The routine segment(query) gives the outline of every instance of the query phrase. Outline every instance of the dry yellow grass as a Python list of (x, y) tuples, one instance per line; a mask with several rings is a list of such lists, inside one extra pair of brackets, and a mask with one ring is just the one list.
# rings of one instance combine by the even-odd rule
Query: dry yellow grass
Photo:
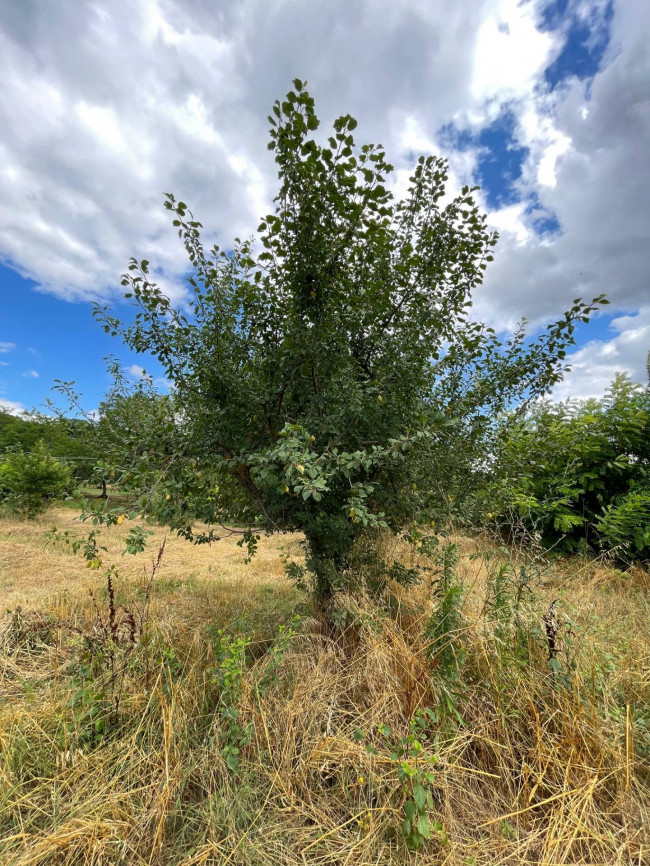
[[(5, 519), (0, 520), (0, 608), (5, 609), (23, 605), (37, 605), (59, 593), (81, 594), (98, 583), (97, 573), (89, 572), (80, 556), (75, 556), (67, 546), (50, 542), (45, 533), (55, 525), (61, 532), (86, 533), (93, 527), (80, 521), (76, 512), (68, 508), (58, 508), (31, 522)], [(191, 575), (198, 582), (224, 579), (245, 593), (247, 585), (284, 580), (282, 565), (278, 555), (282, 545), (296, 554), (299, 542), (293, 537), (261, 538), (258, 554), (250, 564), (245, 565), (242, 549), (237, 546), (238, 536), (225, 537), (213, 545), (194, 546), (155, 526), (147, 550), (141, 554), (121, 556), (130, 523), (126, 521), (120, 526), (115, 526), (101, 536), (108, 549), (104, 559), (118, 563), (120, 572), (126, 580), (137, 580), (149, 565), (162, 541), (166, 538), (166, 547), (159, 574), (163, 577), (170, 576), (178, 580)]]
[[(248, 566), (234, 539), (199, 548), (170, 537), (154, 587), (149, 642), (129, 653), (117, 727), (89, 742), (80, 738), (84, 724), (69, 698), (76, 688), (65, 668), (78, 657), (82, 631), (92, 636), (96, 613), (88, 588), (105, 613), (101, 574), (84, 569), (82, 560), (43, 539), (44, 528), (72, 523), (75, 513), (63, 510), (34, 525), (0, 522), (0, 604), (23, 612), (3, 620), (0, 710), (0, 862), (9, 866), (69, 866), (243, 864), (336, 864), (356, 866), (410, 863), (455, 866), (507, 864), (645, 864), (650, 862), (648, 767), (650, 704), (647, 575), (641, 571), (625, 576), (612, 569), (575, 561), (563, 567), (545, 566), (537, 597), (521, 611), (530, 644), (525, 662), (515, 664), (510, 655), (511, 628), (498, 633), (482, 610), (495, 559), (472, 558), (484, 542), (458, 537), (459, 573), (465, 592), (461, 628), (448, 636), (465, 653), (461, 676), (455, 682), (442, 675), (436, 656), (428, 656), (427, 622), (437, 609), (427, 578), (416, 588), (393, 587), (380, 603), (363, 596), (338, 600), (342, 626), (333, 633), (307, 612), (296, 635), (284, 644), (276, 639), (277, 656), (265, 651), (302, 599), (285, 579), (279, 555), (283, 539), (262, 539), (259, 556)], [(407, 852), (400, 831), (411, 783), (402, 781), (394, 753), (416, 713), (428, 707), (438, 714), (419, 734), (423, 752), (409, 763), (416, 768), (435, 756), (431, 819), (440, 825), (417, 853)], [(237, 721), (247, 729), (238, 775), (227, 768), (222, 751), (228, 728), (221, 716), (223, 645), (205, 633), (206, 624), (252, 639), (236, 692)], [(140, 605), (143, 576), (163, 535), (158, 530), (149, 551), (136, 557), (120, 556), (126, 526), (110, 529), (106, 560), (119, 564), (118, 601)], [(541, 615), (555, 597), (562, 599), (563, 645), (576, 665), (563, 685), (548, 667)], [(386, 554), (417, 565), (411, 550), (386, 539)], [(156, 660), (147, 681), (142, 660), (147, 653)], [(288, 538), (293, 554), (299, 555), (296, 539)]]

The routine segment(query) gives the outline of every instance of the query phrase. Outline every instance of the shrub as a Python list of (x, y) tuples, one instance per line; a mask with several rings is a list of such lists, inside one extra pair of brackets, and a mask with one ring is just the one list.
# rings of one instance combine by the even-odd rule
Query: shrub
[(494, 467), (494, 487), (489, 491), (487, 506), (511, 532), (521, 528), (538, 532), (546, 546), (567, 550), (611, 548), (638, 557), (650, 557), (650, 389), (632, 383), (627, 375), (618, 375), (602, 399), (538, 404), (522, 419), (504, 426), (500, 456)]
[(0, 501), (6, 509), (30, 519), (45, 510), (49, 502), (72, 491), (73, 486), (73, 476), (70, 468), (50, 455), (43, 443), (38, 443), (34, 451), (29, 453), (17, 452), (9, 453), (0, 464)]

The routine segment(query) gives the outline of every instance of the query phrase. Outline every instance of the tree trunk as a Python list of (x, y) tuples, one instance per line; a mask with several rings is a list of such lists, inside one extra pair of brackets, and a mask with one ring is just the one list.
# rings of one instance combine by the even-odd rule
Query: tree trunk
[(327, 614), (331, 607), (331, 603), (335, 592), (343, 583), (343, 576), (347, 563), (352, 539), (345, 536), (328, 535), (326, 531), (322, 534), (306, 532), (309, 553), (307, 557), (307, 567), (313, 575), (315, 583), (314, 594), (318, 607)]

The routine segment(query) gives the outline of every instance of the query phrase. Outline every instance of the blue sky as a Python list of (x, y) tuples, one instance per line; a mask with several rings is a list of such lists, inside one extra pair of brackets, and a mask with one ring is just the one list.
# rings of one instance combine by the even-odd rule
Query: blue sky
[[(103, 359), (109, 356), (117, 356), (128, 367), (134, 364), (144, 367), (143, 359), (127, 351), (118, 340), (112, 338), (93, 320), (91, 302), (68, 302), (49, 294), (37, 291), (37, 285), (32, 281), (24, 279), (8, 267), (0, 265), (0, 332), (3, 336), (2, 342), (13, 344), (12, 348), (0, 354), (0, 381), (2, 389), (0, 399), (16, 397), (21, 404), (29, 408), (42, 408), (47, 397), (62, 404), (62, 399), (50, 391), (54, 380), (75, 381), (75, 387), (84, 396), (84, 409), (93, 410), (112, 382)], [(127, 317), (130, 311), (126, 304), (117, 302), (114, 308)], [(159, 376), (160, 370), (152, 363), (146, 366), (147, 372)]]
[(233, 16), (228, 5), (168, 0), (167, 4), (116, 0), (102, 8), (84, 0), (62, 0), (54, 16), (51, 7), (15, 0), (0, 7), (0, 157), (0, 348), (0, 402), (12, 410), (42, 406), (55, 379), (75, 379), (88, 410), (97, 406), (108, 385), (103, 358), (115, 354), (136, 377), (139, 365), (157, 377), (161, 371), (104, 334), (91, 315), (91, 300), (106, 299), (128, 315), (130, 309), (120, 301), (119, 276), (132, 254), (158, 264), (164, 289), (182, 302), (186, 260), (161, 205), (162, 191), (170, 189), (190, 203), (224, 247), (233, 236), (250, 234), (274, 195), (274, 171), (265, 150), (267, 109), (297, 75), (309, 82), (325, 127), (336, 114), (349, 111), (359, 119), (358, 140), (382, 140), (395, 167), (398, 188), (420, 152), (442, 153), (450, 158), (453, 184), (480, 183), (482, 204), (502, 236), (496, 260), (476, 301), (477, 314), (506, 332), (523, 315), (539, 329), (577, 297), (608, 293), (612, 313), (579, 330), (574, 374), (556, 391), (558, 397), (601, 393), (616, 369), (629, 370), (640, 380), (650, 341), (650, 296), (645, 261), (650, 232), (647, 205), (650, 181), (645, 155), (650, 147), (650, 70), (646, 48), (650, 17), (643, 2), (464, 0), (447, 15), (414, 2), (365, 0), (352, 10), (341, 0), (293, 6), (290, 17), (285, 4), (252, 2), (246, 14)]

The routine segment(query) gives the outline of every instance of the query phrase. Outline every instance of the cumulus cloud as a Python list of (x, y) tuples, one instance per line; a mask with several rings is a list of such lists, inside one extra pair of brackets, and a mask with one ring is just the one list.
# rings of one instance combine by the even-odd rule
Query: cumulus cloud
[[(646, 253), (650, 243), (650, 164), (646, 156), (650, 145), (650, 61), (645, 40), (650, 29), (650, 6), (629, 2), (615, 5), (610, 44), (601, 69), (590, 82), (571, 78), (553, 93), (543, 89), (532, 99), (516, 108), (519, 142), (530, 149), (519, 186), (522, 202), (491, 215), (491, 221), (501, 230), (501, 241), (478, 302), (478, 311), (494, 323), (511, 325), (522, 315), (538, 325), (567, 307), (574, 297), (590, 298), (605, 292), (615, 311), (635, 313), (647, 302), (650, 292)], [(647, 314), (643, 308), (638, 316), (619, 317), (611, 324), (617, 335), (610, 341), (594, 341), (571, 357), (575, 368), (563, 391), (602, 392), (611, 359), (616, 358), (617, 369), (629, 369), (636, 381), (645, 381), (645, 355), (650, 347), (650, 334), (638, 324)], [(541, 236), (534, 226), (539, 218), (556, 220), (557, 230)], [(602, 373), (590, 383), (579, 372), (595, 365)], [(628, 338), (630, 347), (640, 341), (635, 351), (623, 350)]]
[(569, 397), (597, 397), (602, 395), (616, 373), (634, 372), (636, 382), (647, 382), (650, 371), (647, 367), (650, 347), (650, 306), (643, 306), (637, 315), (617, 317), (611, 322), (611, 328), (615, 335), (609, 340), (593, 340), (569, 357), (573, 370), (571, 376), (554, 389), (553, 395), (554, 399), (565, 399)]
[(10, 342), (0, 342), (0, 354), (8, 353), (9, 352), (16, 348), (15, 344)]
[(26, 378), (35, 378), (33, 379), (39, 378), (39, 374), (36, 370), (32, 369), (23, 371), (22, 376)]
[[(0, 193), (5, 204), (0, 221), (0, 256), (47, 291), (68, 299), (97, 298), (119, 290), (119, 276), (132, 254), (155, 263), (170, 295), (181, 296), (186, 257), (161, 206), (161, 191), (172, 191), (190, 204), (224, 244), (255, 229), (258, 217), (272, 205), (275, 171), (266, 147), (268, 114), (273, 100), (285, 93), (295, 75), (308, 79), (326, 123), (347, 110), (359, 117), (364, 137), (382, 140), (398, 163), (408, 155), (399, 142), (405, 122), (414, 117), (429, 140), (460, 111), (483, 117), (505, 86), (507, 98), (529, 91), (548, 54), (552, 37), (535, 29), (531, 10), (512, 0), (466, 0), (447, 8), (418, 0), (365, 0), (354, 5), (342, 0), (321, 4), (284, 3), (279, 0), (252, 0), (246, 4), (192, 0), (116, 0), (105, 7), (81, 0), (63, 0), (55, 6), (28, 1), (4, 5), (0, 14), (0, 157)], [(501, 59), (498, 72), (491, 72), (490, 55), (498, 47)], [(505, 38), (498, 28), (505, 23), (513, 36)]]
[(134, 364), (126, 367), (126, 372), (133, 378), (139, 380), (145, 378), (147, 374), (144, 368), (143, 368), (138, 365)]
[(171, 382), (164, 377), (154, 377), (143, 368), (135, 363), (125, 368), (126, 372), (135, 380), (141, 380), (147, 378), (151, 380), (154, 387), (160, 390), (169, 390), (171, 387)]
[[(526, 126), (520, 137), (532, 148), (521, 190), (535, 193), (541, 210), (556, 217), (559, 224), (559, 234), (542, 239), (530, 228), (537, 214), (520, 211), (514, 231), (506, 226), (495, 263), (486, 282), (487, 303), (500, 318), (518, 311), (539, 322), (572, 297), (580, 295), (591, 297), (604, 291), (619, 310), (634, 310), (647, 298), (650, 287), (646, 252), (650, 238), (650, 214), (647, 203), (650, 192), (650, 165), (646, 156), (650, 140), (650, 62), (641, 28), (635, 38), (631, 20), (625, 47), (594, 80), (589, 94), (584, 83), (574, 79), (548, 106), (548, 98), (536, 109), (527, 106)], [(623, 23), (614, 29), (613, 40), (622, 41)], [(650, 10), (645, 16), (650, 29)]]
[[(514, 119), (514, 140), (527, 154), (517, 185), (518, 199), (490, 215), (503, 234), (495, 262), (477, 299), (477, 313), (503, 329), (525, 315), (537, 326), (564, 309), (573, 297), (607, 292), (617, 313), (635, 313), (647, 298), (646, 251), (649, 240), (650, 57), (646, 49), (650, 7), (641, 0), (617, 0), (611, 24), (605, 0), (570, 0), (564, 25), (542, 26), (544, 2), (511, 0), (462, 0), (450, 5), (425, 0), (293, 3), (276, 0), (117, 0), (101, 6), (88, 0), (61, 0), (56, 5), (24, 0), (0, 8), (0, 195), (0, 258), (47, 291), (67, 300), (108, 297), (119, 292), (119, 275), (132, 255), (150, 260), (165, 291), (177, 300), (184, 296), (185, 254), (160, 204), (163, 189), (187, 201), (222, 246), (255, 230), (258, 216), (270, 208), (277, 174), (266, 148), (266, 114), (296, 75), (308, 79), (324, 124), (348, 110), (359, 119), (359, 139), (382, 141), (396, 167), (396, 186), (403, 189), (415, 154), (421, 149), (447, 152), (452, 161), (452, 178), (459, 184), (476, 178), (479, 147), (455, 148), (441, 132), (446, 128), (480, 131), (507, 110)], [(560, 56), (571, 19), (587, 23), (592, 41), (611, 44), (593, 81), (570, 78), (551, 90), (543, 74)], [(612, 332), (615, 342), (634, 326), (620, 316), (621, 330)], [(559, 229), (540, 234), (540, 220)]]
[(0, 410), (16, 416), (20, 415), (26, 411), (26, 407), (22, 403), (5, 399), (0, 397)]

